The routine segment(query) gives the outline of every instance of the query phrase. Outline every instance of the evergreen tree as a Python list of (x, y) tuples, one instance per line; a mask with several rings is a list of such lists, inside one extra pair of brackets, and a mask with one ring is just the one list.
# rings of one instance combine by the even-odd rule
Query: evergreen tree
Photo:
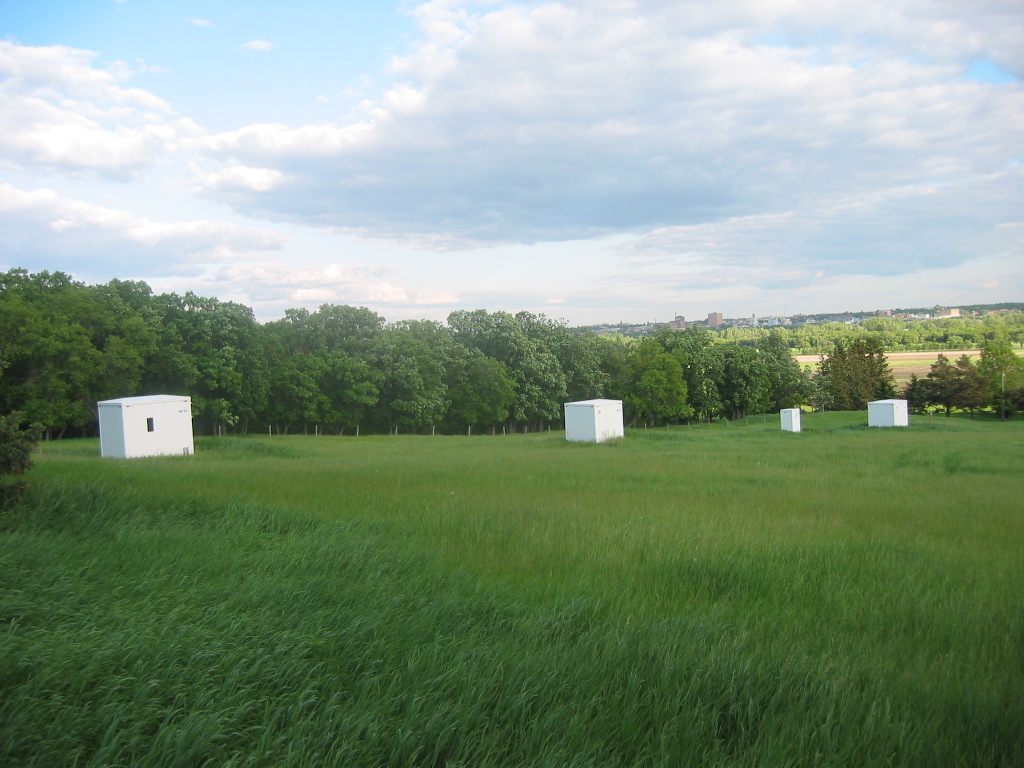
[(941, 406), (948, 417), (958, 401), (962, 379), (956, 368), (945, 355), (939, 354), (936, 361), (930, 368), (927, 381), (928, 404)]
[(990, 396), (989, 386), (985, 379), (977, 369), (966, 354), (960, 357), (956, 364), (957, 374), (961, 382), (955, 404), (958, 408), (969, 411), (974, 419), (976, 410), (984, 406), (988, 403)]
[(877, 338), (862, 336), (849, 341), (836, 340), (829, 356), (823, 358), (819, 367), (820, 375), (825, 377), (818, 383), (828, 388), (835, 410), (864, 410), (869, 401), (895, 397), (895, 382), (880, 342)]
[(925, 412), (929, 403), (929, 389), (927, 379), (922, 379), (912, 373), (910, 380), (904, 394), (911, 412), (917, 414), (921, 414)]

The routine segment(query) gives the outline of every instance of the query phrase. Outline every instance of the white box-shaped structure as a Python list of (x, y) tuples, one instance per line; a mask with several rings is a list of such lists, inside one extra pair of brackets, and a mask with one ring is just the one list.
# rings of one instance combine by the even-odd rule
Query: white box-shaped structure
[(191, 455), (194, 451), (191, 405), (190, 396), (153, 395), (100, 401), (97, 405), (100, 434), (101, 457), (116, 458), (133, 458), (164, 455)]
[(781, 421), (781, 427), (783, 431), (794, 432), (798, 433), (801, 432), (801, 409), (797, 408), (791, 408), (789, 409), (781, 409), (780, 413)]
[(624, 436), (622, 400), (594, 399), (567, 403), (564, 403), (566, 439), (570, 441), (587, 442), (600, 442)]
[(904, 427), (909, 426), (908, 407), (908, 401), (899, 399), (888, 399), (868, 402), (868, 425), (879, 427)]

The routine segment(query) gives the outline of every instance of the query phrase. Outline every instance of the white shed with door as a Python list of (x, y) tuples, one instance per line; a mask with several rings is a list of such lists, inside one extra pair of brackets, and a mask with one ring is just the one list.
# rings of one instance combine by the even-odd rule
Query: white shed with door
[(190, 396), (153, 395), (101, 401), (97, 403), (100, 436), (101, 456), (112, 458), (133, 458), (163, 455), (191, 455), (194, 451), (191, 405)]
[(781, 409), (780, 413), (781, 419), (781, 426), (782, 430), (797, 433), (801, 432), (801, 409), (797, 408)]
[(888, 399), (868, 402), (868, 425), (878, 427), (904, 427), (909, 426), (908, 407), (908, 401), (899, 399)]
[(594, 399), (567, 403), (564, 403), (566, 439), (570, 441), (589, 442), (600, 442), (624, 436), (622, 400)]

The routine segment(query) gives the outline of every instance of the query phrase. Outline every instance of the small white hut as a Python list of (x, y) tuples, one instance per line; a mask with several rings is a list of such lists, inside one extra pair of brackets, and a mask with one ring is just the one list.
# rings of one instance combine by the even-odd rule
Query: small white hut
[(878, 427), (904, 427), (909, 426), (908, 407), (908, 401), (899, 399), (888, 399), (868, 402), (868, 425)]
[(97, 403), (100, 436), (101, 456), (111, 458), (133, 458), (163, 455), (191, 455), (194, 451), (191, 405), (190, 396), (153, 395), (101, 401)]
[(780, 409), (781, 425), (781, 430), (786, 431), (798, 433), (801, 432), (801, 409), (798, 408)]
[(610, 439), (624, 436), (622, 400), (594, 399), (567, 403), (564, 403), (566, 439), (570, 441), (587, 442), (602, 442)]

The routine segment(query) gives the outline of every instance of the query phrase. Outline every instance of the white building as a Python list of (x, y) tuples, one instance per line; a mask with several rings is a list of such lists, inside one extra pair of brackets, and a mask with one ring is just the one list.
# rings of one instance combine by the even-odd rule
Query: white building
[(133, 458), (163, 455), (191, 455), (194, 451), (191, 404), (188, 396), (154, 395), (101, 401), (97, 403), (100, 436), (101, 456), (112, 458)]
[(908, 401), (899, 399), (888, 399), (868, 402), (868, 425), (878, 427), (904, 427), (909, 426), (908, 407)]
[(780, 412), (782, 430), (797, 433), (801, 432), (801, 409), (797, 408), (783, 409)]
[(568, 403), (564, 403), (566, 440), (573, 441), (599, 443), (610, 439), (624, 436), (622, 400), (593, 399)]

